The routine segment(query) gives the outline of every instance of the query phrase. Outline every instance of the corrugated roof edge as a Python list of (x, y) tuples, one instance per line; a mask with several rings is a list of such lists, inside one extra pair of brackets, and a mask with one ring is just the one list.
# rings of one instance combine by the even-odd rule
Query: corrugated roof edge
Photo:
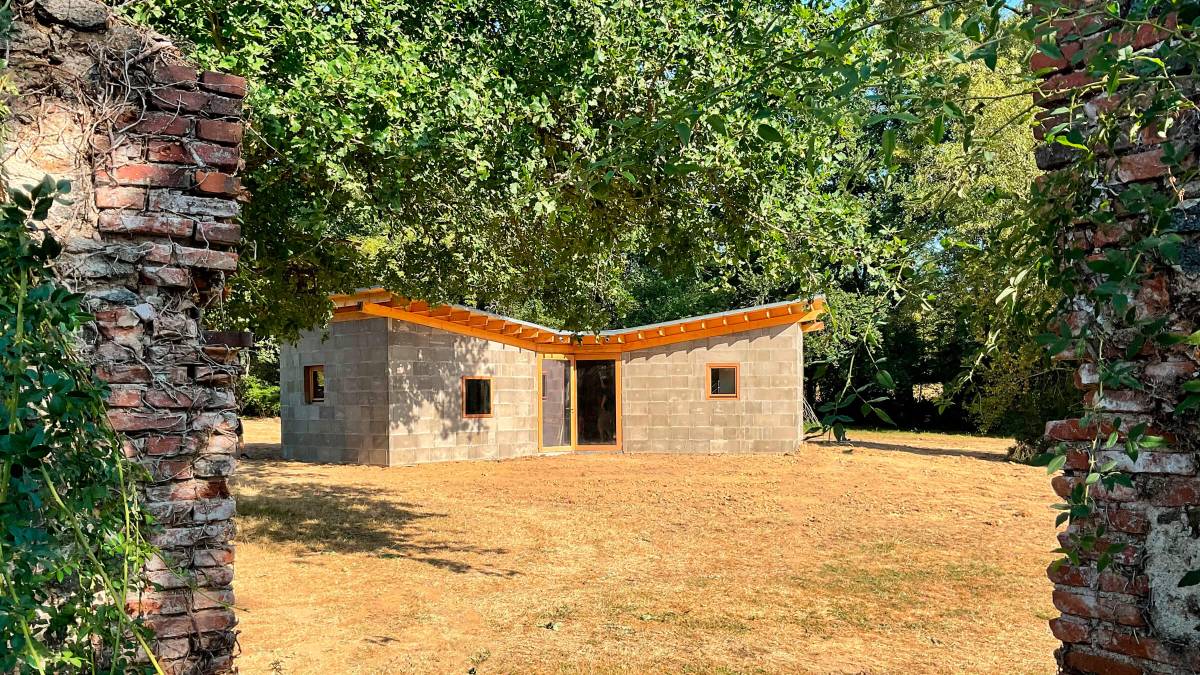
[(722, 318), (739, 314), (783, 307), (802, 302), (813, 305), (825, 303), (825, 294), (818, 294), (809, 298), (799, 298), (735, 309), (703, 315), (692, 316), (656, 323), (616, 329), (609, 329), (599, 332), (600, 336), (610, 336), (642, 330), (649, 330), (686, 323)]

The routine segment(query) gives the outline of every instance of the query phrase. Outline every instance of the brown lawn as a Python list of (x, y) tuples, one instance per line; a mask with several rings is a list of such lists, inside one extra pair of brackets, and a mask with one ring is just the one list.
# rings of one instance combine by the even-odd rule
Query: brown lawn
[[(1050, 585), (1043, 575), (1054, 545), (1052, 494), (1043, 470), (1004, 462), (1005, 441), (955, 436), (862, 433), (854, 446), (812, 444), (792, 456), (589, 455), (389, 468), (318, 465), (263, 459), (243, 461), (237, 480), (239, 539), (236, 588), (241, 622), (241, 672), (252, 673), (478, 673), (578, 672), (1053, 673)], [(251, 455), (271, 454), (278, 439), (278, 421), (247, 421)]]

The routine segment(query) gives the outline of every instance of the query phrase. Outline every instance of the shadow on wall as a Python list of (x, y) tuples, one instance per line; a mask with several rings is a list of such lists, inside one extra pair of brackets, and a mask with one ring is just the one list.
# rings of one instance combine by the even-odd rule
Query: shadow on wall
[[(460, 335), (394, 320), (389, 333), (390, 357), (390, 422), (410, 434), (432, 434), (444, 439), (455, 439), (455, 445), (486, 442), (487, 427), (497, 430), (499, 420), (536, 414), (536, 354), (472, 337)], [(490, 376), (492, 410), (490, 418), (472, 418), (464, 416), (462, 396), (463, 376)], [(530, 409), (521, 411), (522, 404)]]
[(418, 521), (447, 516), (421, 509), (419, 505), (378, 498), (378, 493), (369, 489), (316, 482), (268, 483), (269, 465), (251, 461), (240, 465), (237, 495), (239, 540), (297, 545), (309, 552), (364, 553), (381, 558), (402, 558), (458, 573), (473, 573), (505, 577), (518, 576), (519, 572), (488, 565), (485, 557), (509, 553), (507, 549), (478, 547), (437, 540), (414, 528)]

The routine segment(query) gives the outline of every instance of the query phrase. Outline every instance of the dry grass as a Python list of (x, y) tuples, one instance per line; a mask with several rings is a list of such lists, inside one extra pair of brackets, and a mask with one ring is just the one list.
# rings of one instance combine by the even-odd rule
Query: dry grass
[[(316, 465), (270, 460), (246, 461), (237, 480), (240, 520), (237, 596), (240, 612), (243, 673), (509, 672), (576, 672), (1053, 673), (1050, 587), (1043, 574), (1054, 546), (1050, 488), (1042, 470), (1002, 462), (1005, 443), (990, 438), (868, 433), (852, 447), (813, 444), (793, 456), (570, 456), (393, 468)], [(269, 453), (278, 438), (278, 423), (250, 421), (246, 433), (255, 454)]]

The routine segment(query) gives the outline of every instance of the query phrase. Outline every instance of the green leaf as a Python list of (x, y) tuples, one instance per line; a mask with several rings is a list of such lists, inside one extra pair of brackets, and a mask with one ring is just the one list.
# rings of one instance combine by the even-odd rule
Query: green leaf
[(993, 43), (981, 48), (972, 56), (976, 58), (981, 58), (984, 62), (985, 66), (990, 70), (995, 71), (998, 57), (996, 44)]
[(1047, 474), (1053, 474), (1062, 469), (1065, 464), (1067, 459), (1066, 455), (1057, 455), (1047, 464)]
[(979, 19), (975, 16), (970, 16), (962, 23), (962, 32), (969, 38), (977, 42), (982, 42), (982, 37), (981, 28)]
[(31, 209), (33, 204), (29, 196), (24, 190), (15, 189), (10, 192), (10, 197), (14, 204), (22, 210), (27, 211)]
[(1064, 57), (1063, 53), (1060, 47), (1053, 42), (1047, 41), (1042, 41), (1038, 43), (1038, 51), (1054, 59), (1063, 59)]
[(57, 182), (54, 178), (47, 174), (43, 178), (37, 187), (33, 195), (34, 199), (37, 199), (51, 195), (56, 191)]
[(1193, 394), (1186, 397), (1177, 405), (1175, 407), (1174, 413), (1177, 415), (1196, 409), (1200, 408), (1200, 395)]
[(895, 384), (893, 379), (889, 372), (885, 370), (878, 370), (875, 377), (877, 383), (884, 388), (891, 390), (895, 388)]
[(62, 246), (54, 236), (49, 232), (45, 232), (40, 248), (42, 255), (48, 259), (57, 257), (63, 250)]
[(680, 138), (681, 144), (685, 146), (689, 144), (692, 131), (690, 126), (682, 121), (675, 124), (675, 130), (678, 137)]
[(762, 122), (758, 127), (757, 132), (758, 136), (763, 140), (769, 143), (782, 143), (784, 139), (780, 132), (772, 126)]
[(1132, 479), (1130, 475), (1123, 473), (1113, 474), (1111, 478), (1113, 485), (1118, 485), (1129, 488), (1133, 487)]
[(1192, 570), (1188, 572), (1182, 577), (1178, 583), (1177, 587), (1188, 587), (1200, 584), (1200, 569)]
[(663, 167), (666, 174), (673, 176), (679, 176), (700, 171), (702, 167), (700, 165), (692, 163), (681, 163), (677, 164), (668, 164)]
[(1140, 437), (1138, 444), (1144, 448), (1159, 448), (1166, 447), (1167, 443), (1167, 439), (1163, 436), (1151, 435), (1145, 435)]
[(890, 128), (884, 131), (882, 141), (882, 149), (884, 164), (890, 167), (893, 163), (893, 156), (896, 140), (896, 129)]
[(872, 409), (876, 416), (881, 420), (887, 424), (891, 426), (896, 426), (895, 422), (892, 419), (885, 411), (877, 407), (873, 407)]
[(1046, 452), (1035, 456), (1030, 461), (1031, 465), (1036, 466), (1047, 466), (1060, 454), (1052, 452)]

